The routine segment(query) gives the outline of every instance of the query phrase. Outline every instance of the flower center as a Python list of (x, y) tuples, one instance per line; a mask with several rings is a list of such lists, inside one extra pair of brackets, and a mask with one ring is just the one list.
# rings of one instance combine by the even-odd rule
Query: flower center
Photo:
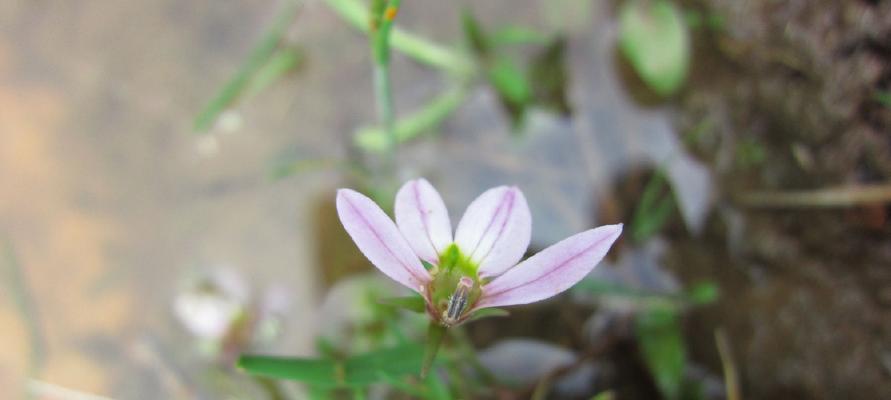
[(465, 276), (460, 279), (454, 292), (449, 298), (447, 307), (445, 311), (443, 311), (442, 320), (446, 326), (451, 326), (457, 324), (466, 309), (471, 291), (474, 283), (471, 278)]
[(465, 319), (467, 311), (474, 305), (481, 295), (480, 283), (477, 274), (477, 266), (461, 253), (457, 246), (452, 244), (439, 256), (439, 264), (430, 270), (433, 280), (428, 286), (430, 290), (428, 295), (435, 312), (433, 316), (444, 326), (453, 326)]

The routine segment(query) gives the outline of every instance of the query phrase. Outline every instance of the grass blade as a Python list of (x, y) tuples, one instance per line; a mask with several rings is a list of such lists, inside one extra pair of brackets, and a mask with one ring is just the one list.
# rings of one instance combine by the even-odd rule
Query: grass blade
[(208, 131), (219, 115), (237, 98), (242, 94), (257, 71), (266, 64), (275, 52), (287, 28), (295, 16), (298, 8), (297, 1), (292, 0), (286, 2), (273, 24), (253, 49), (245, 61), (233, 77), (225, 84), (197, 117), (194, 122), (194, 130), (199, 133)]

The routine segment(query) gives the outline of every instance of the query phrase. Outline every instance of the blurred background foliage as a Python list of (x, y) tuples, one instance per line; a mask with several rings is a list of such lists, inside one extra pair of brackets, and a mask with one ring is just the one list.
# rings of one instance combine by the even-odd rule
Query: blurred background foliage
[[(891, 200), (891, 5), (887, 0), (850, 2), (678, 0), (436, 2), (403, 0), (390, 35), (382, 35), (386, 2), (356, 0), (282, 1), (275, 4), (160, 1), (86, 5), (14, 1), (0, 7), (0, 22), (14, 34), (0, 42), (0, 181), (9, 183), (0, 204), (4, 298), (0, 326), (10, 338), (0, 354), (0, 384), (12, 398), (257, 398), (601, 399), (884, 398), (891, 396), (891, 288), (888, 205)], [(426, 176), (442, 189), (447, 205), (462, 205), (487, 186), (516, 183), (528, 195), (535, 226), (530, 254), (574, 232), (605, 223), (625, 222), (625, 234), (606, 261), (565, 295), (450, 329), (430, 376), (419, 378), (427, 319), (397, 287), (370, 268), (335, 219), (333, 188), (355, 186), (390, 208), (395, 187), (414, 176)]]

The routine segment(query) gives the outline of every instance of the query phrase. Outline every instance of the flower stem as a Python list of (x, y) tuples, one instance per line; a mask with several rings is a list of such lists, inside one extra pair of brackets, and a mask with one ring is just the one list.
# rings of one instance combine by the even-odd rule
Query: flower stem
[(379, 120), (387, 136), (387, 150), (386, 169), (390, 169), (394, 166), (397, 141), (395, 126), (395, 115), (391, 81), (390, 76), (390, 33), (393, 27), (394, 20), (398, 12), (401, 0), (378, 0), (372, 2), (370, 20), (370, 27), (371, 31), (370, 42), (374, 65), (374, 88)]
[(395, 155), (398, 140), (396, 136), (395, 123), (395, 117), (393, 101), (392, 88), (389, 75), (389, 63), (385, 64), (375, 63), (374, 70), (374, 85), (378, 116), (384, 133), (387, 138), (386, 145), (386, 152), (391, 160)]
[(433, 321), (431, 321), (428, 328), (427, 341), (425, 348), (425, 352), (422, 365), (422, 369), (420, 375), (422, 379), (426, 378), (431, 367), (434, 361), (439, 348), (444, 338), (447, 328)]

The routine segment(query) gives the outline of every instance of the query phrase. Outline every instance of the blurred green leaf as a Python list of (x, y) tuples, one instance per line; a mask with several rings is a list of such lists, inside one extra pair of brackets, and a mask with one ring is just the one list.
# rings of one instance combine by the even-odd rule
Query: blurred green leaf
[(502, 56), (494, 59), (491, 66), (487, 70), (487, 76), (490, 82), (503, 100), (513, 106), (522, 107), (529, 103), (532, 93), (531, 86), (527, 80), (526, 76), (520, 66), (508, 57)]
[(591, 400), (613, 400), (615, 397), (614, 392), (608, 390), (598, 394), (591, 398)]
[(491, 54), (493, 47), (488, 37), (482, 28), (479, 22), (468, 9), (465, 9), (462, 14), (462, 26), (465, 37), (471, 49), (476, 57), (483, 59), (487, 57)]
[(703, 282), (696, 284), (691, 288), (687, 290), (687, 300), (694, 305), (705, 305), (710, 304), (717, 300), (719, 296), (719, 290), (716, 284), (712, 282)]
[(419, 313), (424, 313), (426, 310), (426, 304), (424, 299), (419, 295), (411, 295), (413, 296), (400, 297), (384, 298), (379, 300), (380, 303), (386, 305), (405, 309)]
[(677, 311), (669, 308), (657, 308), (641, 314), (636, 318), (636, 333), (644, 360), (658, 387), (665, 398), (671, 400), (679, 398), (681, 393), (685, 364), (685, 350)]
[(212, 126), (218, 116), (230, 106), (235, 99), (243, 93), (251, 79), (260, 68), (264, 66), (275, 52), (285, 33), (287, 28), (295, 16), (297, 9), (297, 1), (289, 0), (285, 4), (272, 25), (252, 51), (233, 77), (225, 84), (197, 117), (194, 122), (194, 131), (199, 132), (205, 132)]
[[(395, 131), (397, 143), (404, 143), (434, 129), (446, 118), (458, 108), (467, 93), (463, 87), (458, 87), (445, 92), (427, 104), (421, 109), (406, 117), (396, 121)], [(378, 127), (361, 128), (356, 134), (355, 141), (358, 146), (367, 151), (376, 152), (386, 151), (389, 139), (384, 131)]]
[(507, 310), (499, 308), (484, 308), (474, 312), (468, 320), (468, 322), (473, 321), (494, 317), (504, 317), (509, 315), (509, 312)]
[[(473, 70), (472, 62), (463, 54), (453, 51), (438, 44), (407, 32), (398, 28), (394, 28), (390, 36), (390, 43), (393, 48), (413, 58), (419, 62), (435, 67), (441, 68), (460, 75), (465, 75)], [(369, 32), (369, 10), (365, 2), (358, 0), (325, 0), (326, 4), (330, 7), (342, 18), (355, 28), (365, 33)]]
[(523, 69), (511, 58), (498, 52), (491, 39), (474, 16), (466, 9), (462, 17), (462, 24), (465, 36), (469, 44), (484, 72), (486, 79), (498, 95), (502, 105), (510, 116), (512, 125), (515, 129), (522, 125), (525, 117), (526, 108), (532, 99), (532, 88)]
[(437, 374), (429, 374), (425, 380), (425, 384), (427, 391), (425, 398), (435, 400), (450, 400), (454, 398), (441, 377)]
[(653, 91), (663, 96), (667, 96), (676, 92), (685, 81), (690, 57), (690, 42), (688, 30), (683, 16), (674, 3), (668, 0), (645, 1), (641, 0), (627, 0), (622, 4), (619, 17), (620, 27), (619, 45), (623, 54), (643, 80)]
[(433, 321), (430, 320), (426, 341), (423, 360), (421, 370), (421, 377), (426, 378), (430, 369), (435, 361), (436, 356), (444, 338), (447, 328), (444, 327)]
[(538, 31), (533, 29), (521, 26), (508, 26), (497, 30), (491, 34), (490, 39), (491, 43), (496, 46), (532, 44), (546, 44), (550, 39), (550, 35)]
[(891, 108), (891, 91), (886, 90), (884, 91), (877, 91), (874, 95), (874, 99), (887, 108)]
[(250, 374), (265, 377), (300, 381), (312, 385), (327, 387), (362, 387), (382, 381), (384, 375), (397, 376), (416, 373), (421, 368), (422, 350), (418, 345), (405, 345), (354, 356), (342, 361), (327, 359), (298, 358), (246, 355), (241, 356), (237, 366)]
[(12, 244), (8, 238), (0, 236), (0, 279), (0, 284), (5, 294), (9, 296), (8, 300), (14, 305), (27, 331), (29, 343), (28, 366), (27, 373), (34, 375), (39, 374), (47, 359), (46, 344), (46, 339), (40, 319), (40, 314), (35, 301), (34, 293), (26, 279), (26, 275)]
[(533, 59), (529, 73), (529, 80), (532, 86), (536, 103), (554, 110), (564, 115), (568, 115), (571, 111), (566, 94), (569, 79), (565, 62), (566, 38), (559, 37), (553, 40)]
[(317, 171), (330, 170), (348, 170), (350, 166), (336, 160), (326, 159), (287, 159), (283, 160), (278, 160), (271, 165), (267, 176), (269, 180), (274, 181), (280, 180), (294, 175)]
[(664, 171), (657, 169), (647, 183), (641, 196), (632, 218), (631, 229), (631, 237), (635, 242), (639, 243), (644, 241), (663, 228), (669, 219), (675, 209), (675, 205), (670, 186), (667, 181)]
[(302, 50), (294, 47), (288, 47), (280, 50), (273, 55), (253, 76), (248, 87), (245, 92), (245, 97), (251, 97), (263, 91), (285, 75), (290, 72), (296, 69), (304, 59), (304, 54)]

